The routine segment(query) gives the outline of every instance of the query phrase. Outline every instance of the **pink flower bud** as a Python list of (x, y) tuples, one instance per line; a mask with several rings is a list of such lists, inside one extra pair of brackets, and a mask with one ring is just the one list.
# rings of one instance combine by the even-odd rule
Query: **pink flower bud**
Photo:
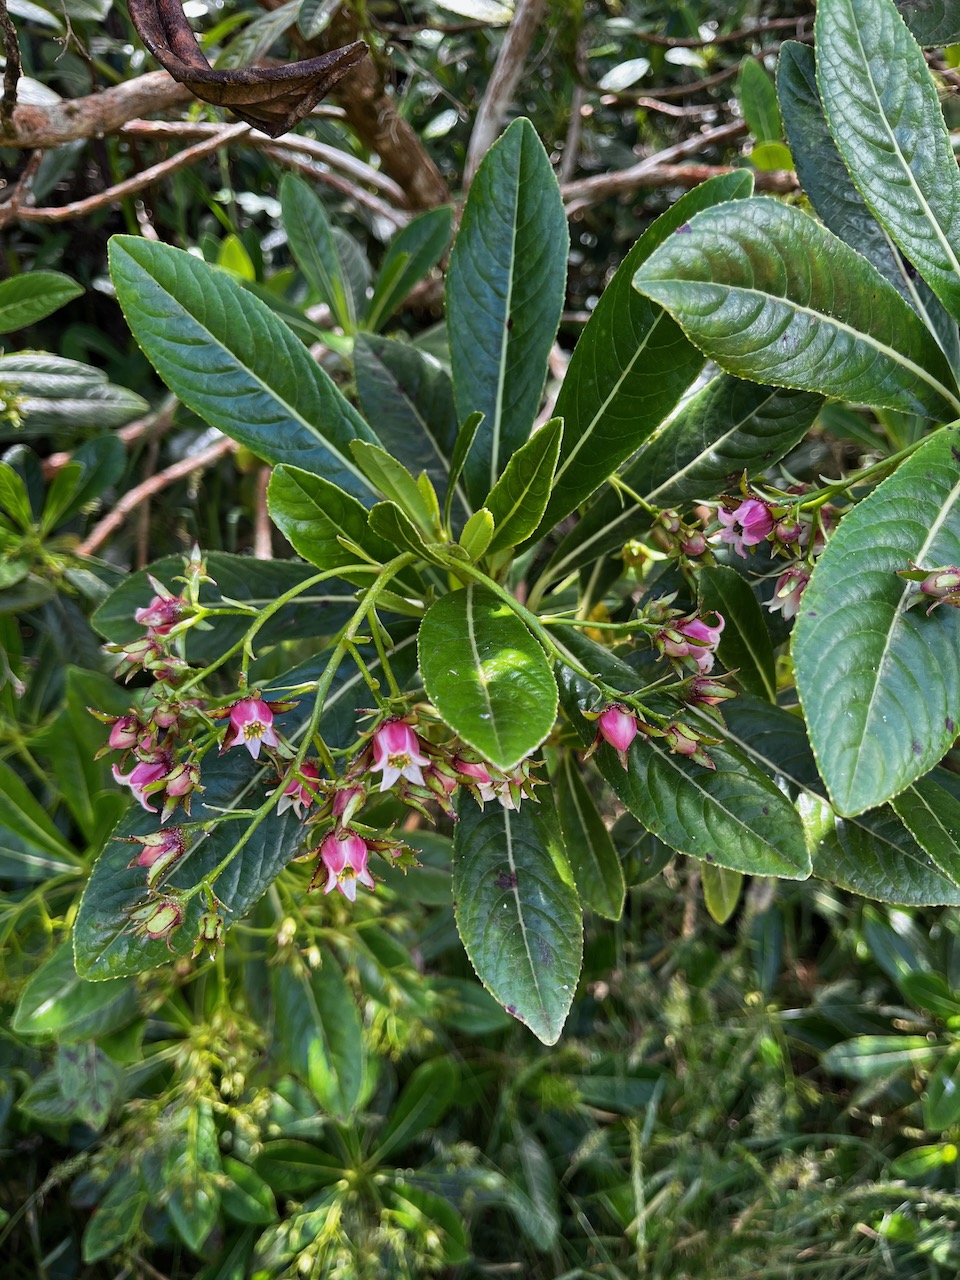
[(109, 746), (115, 750), (128, 750), (136, 745), (143, 728), (137, 717), (132, 715), (126, 715), (118, 718), (111, 728), (108, 740)]
[(170, 756), (164, 754), (162, 758), (154, 763), (139, 763), (129, 774), (123, 775), (115, 764), (112, 768), (113, 777), (118, 783), (129, 786), (134, 795), (145, 810), (156, 814), (156, 809), (148, 803), (146, 795), (160, 789), (155, 784), (164, 778), (171, 766)]
[(703, 533), (699, 532), (693, 532), (681, 540), (680, 546), (685, 555), (691, 558), (696, 558), (701, 556), (707, 551), (707, 541)]
[(149, 628), (151, 633), (157, 635), (166, 635), (183, 615), (186, 603), (181, 597), (169, 595), (163, 596), (155, 595), (147, 607), (137, 609), (134, 615), (135, 621), (144, 626)]
[[(319, 781), (319, 772), (313, 764), (305, 762), (298, 771), (298, 776), (293, 777), (286, 785), (277, 806), (276, 813), (281, 814), (292, 807), (298, 818), (302, 818), (306, 809), (314, 802), (317, 796), (317, 788), (314, 784)], [(275, 791), (269, 791), (267, 795), (272, 795)]]
[(359, 785), (354, 785), (338, 789), (334, 796), (333, 807), (333, 816), (344, 826), (349, 826), (356, 815), (362, 808), (366, 801), (367, 795), (365, 788)]
[(806, 565), (798, 564), (790, 567), (778, 578), (773, 596), (766, 606), (769, 612), (781, 611), (784, 620), (789, 620), (796, 616), (802, 596), (811, 575), (810, 569)]
[(795, 542), (800, 538), (803, 527), (799, 521), (791, 517), (782, 517), (776, 524), (773, 531), (773, 536), (776, 541), (784, 545), (789, 545)]
[(153, 940), (165, 937), (169, 949), (171, 935), (184, 919), (184, 908), (179, 899), (171, 896), (165, 896), (151, 899), (147, 902), (133, 909), (129, 914), (133, 933), (137, 936), (146, 936)]

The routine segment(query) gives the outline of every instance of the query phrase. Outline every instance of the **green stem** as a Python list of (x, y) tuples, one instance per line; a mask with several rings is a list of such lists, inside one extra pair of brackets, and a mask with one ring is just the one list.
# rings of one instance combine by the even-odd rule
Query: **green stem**
[[(356, 635), (380, 594), (395, 575), (417, 558), (414, 554), (407, 552), (395, 558), (382, 567), (375, 580), (367, 590), (354, 614), (342, 630), (336, 646), (317, 683), (313, 708), (300, 746), (284, 777), (300, 768), (310, 748), (321, 717), (327, 696), (339, 666), (354, 644)], [(247, 844), (251, 837), (279, 802), (284, 789), (282, 780), (257, 812), (242, 836), (213, 870), (192, 888), (181, 893), (181, 900), (185, 903), (201, 892), (212, 892), (216, 881)]]

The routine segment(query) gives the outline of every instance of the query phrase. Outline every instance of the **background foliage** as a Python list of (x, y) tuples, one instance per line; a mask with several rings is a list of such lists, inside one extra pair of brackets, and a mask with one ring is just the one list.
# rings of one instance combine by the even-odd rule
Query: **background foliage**
[[(303, 579), (299, 562), (262, 572), (258, 558), (288, 554), (266, 519), (265, 468), (166, 395), (124, 324), (106, 269), (107, 237), (125, 231), (130, 254), (158, 257), (157, 240), (217, 264), (286, 319), (400, 452), (411, 407), (395, 394), (404, 377), (384, 333), (447, 361), (437, 266), (450, 238), (443, 188), (458, 198), (473, 131), (505, 32), (468, 0), (452, 7), (369, 5), (347, 15), (369, 42), (392, 105), (438, 170), (432, 202), (362, 141), (345, 107), (326, 108), (298, 132), (367, 168), (320, 167), (291, 178), (289, 157), (246, 145), (221, 149), (123, 199), (97, 196), (205, 133), (215, 115), (196, 103), (170, 114), (180, 134), (130, 130), (46, 149), (31, 173), (30, 150), (0, 147), (9, 195), (51, 210), (92, 196), (94, 207), (67, 222), (3, 216), (0, 383), (2, 458), (20, 479), (0, 491), (18, 548), (0, 561), (0, 758), (2, 1235), (12, 1276), (475, 1276), (949, 1276), (957, 1274), (960, 960), (955, 909), (874, 906), (821, 882), (752, 881), (741, 901), (721, 869), (676, 856), (624, 815), (611, 831), (624, 873), (626, 910), (614, 924), (622, 885), (603, 885), (589, 901), (580, 988), (560, 1044), (541, 1047), (476, 984), (455, 932), (448, 839), (425, 829), (411, 834), (424, 867), (392, 876), (358, 907), (306, 895), (302, 869), (285, 871), (213, 961), (179, 961), (117, 984), (78, 978), (68, 935), (93, 864), (128, 802), (97, 753), (104, 733), (85, 708), (127, 709), (99, 645), (124, 614), (90, 620), (111, 587), (129, 589), (129, 613), (144, 597), (143, 564), (202, 543), (223, 594), (255, 602)], [(813, 198), (795, 138), (787, 151), (771, 74), (780, 39), (811, 36), (811, 5), (689, 4), (555, 4), (545, 9), (508, 113), (530, 118), (564, 187), (572, 243), (558, 357), (565, 359), (608, 278), (649, 223), (713, 167), (730, 161), (776, 192), (791, 158)], [(123, 5), (75, 0), (59, 5), (8, 0), (23, 56), (22, 92), (41, 104), (130, 81), (147, 67)], [(892, 452), (918, 439), (917, 405), (896, 403), (871, 415), (837, 404), (799, 426), (788, 469), (801, 479), (859, 464), (882, 438)], [(237, 64), (324, 37), (333, 7), (296, 1), (272, 13), (242, 3), (190, 6), (209, 55)], [(267, 682), (341, 625), (348, 601), (309, 597), (280, 618), (260, 667)], [(956, 122), (951, 46), (933, 57), (948, 127)], [(37, 313), (4, 327), (20, 280), (29, 280)], [(573, 474), (554, 496), (558, 520), (580, 502)], [(775, 679), (771, 654), (752, 674), (760, 698)], [(647, 155), (661, 157), (648, 179), (618, 177)], [(403, 225), (413, 259), (400, 263), (395, 232)], [(762, 714), (745, 696), (739, 715)]]

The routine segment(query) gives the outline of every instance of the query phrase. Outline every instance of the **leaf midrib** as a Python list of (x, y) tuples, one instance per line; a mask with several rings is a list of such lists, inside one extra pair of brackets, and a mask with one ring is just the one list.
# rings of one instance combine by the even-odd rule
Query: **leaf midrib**
[(505, 392), (509, 337), (508, 322), (511, 315), (515, 273), (518, 216), (520, 192), (520, 177), (523, 166), (523, 137), (521, 133), (514, 179), (514, 189), (509, 249), (509, 264), (501, 330), (500, 357), (498, 364), (498, 376), (495, 400), (495, 410), (492, 433), (489, 488), (493, 489), (499, 474), (498, 468), (502, 427), (503, 400)]

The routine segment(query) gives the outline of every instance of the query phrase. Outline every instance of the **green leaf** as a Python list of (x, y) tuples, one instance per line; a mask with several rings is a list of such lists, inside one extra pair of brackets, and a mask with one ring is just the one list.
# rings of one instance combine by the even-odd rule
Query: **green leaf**
[(557, 808), (564, 843), (580, 897), (585, 906), (609, 919), (619, 920), (623, 912), (625, 896), (625, 882), (619, 856), (609, 832), (583, 779), (573, 752), (567, 751), (562, 754), (554, 784)]
[(676, 235), (654, 252), (635, 277), (635, 287), (667, 307), (695, 343), (726, 371), (759, 382), (769, 382), (948, 421), (960, 413), (954, 380), (942, 351), (920, 318), (870, 263), (808, 216), (771, 198), (757, 198), (707, 209), (690, 220), (688, 234)]
[(810, 838), (814, 875), (851, 891), (876, 900), (906, 905), (960, 905), (960, 887), (943, 872), (903, 825), (891, 807), (885, 805), (848, 820), (836, 815), (827, 802), (813, 795), (806, 795), (797, 802)]
[(623, 805), (649, 830), (675, 850), (747, 874), (803, 879), (810, 875), (810, 862), (800, 821), (792, 805), (777, 786), (730, 744), (707, 748), (717, 767), (712, 771), (668, 751), (659, 739), (637, 740), (630, 749), (626, 771), (611, 747), (605, 743), (596, 755), (600, 771)]
[(223, 1158), (223, 1171), (227, 1178), (221, 1190), (222, 1208), (228, 1216), (241, 1223), (253, 1225), (268, 1225), (277, 1219), (277, 1208), (273, 1190), (251, 1167), (229, 1156)]
[(929, 1077), (923, 1100), (924, 1127), (935, 1132), (950, 1129), (960, 1121), (960, 1051), (955, 1050), (944, 1056)]
[(511, 770), (543, 742), (555, 722), (558, 699), (556, 684), (543, 649), (510, 607), (488, 589), (473, 585), (442, 597), (431, 606), (421, 624), (418, 642), (419, 662), (427, 694), (447, 724), (469, 745), (498, 768)]
[(61, 1094), (75, 1117), (98, 1132), (103, 1129), (121, 1095), (122, 1079), (119, 1068), (94, 1042), (89, 1040), (81, 1043), (61, 1046), (57, 1050), (55, 1069)]
[(753, 167), (763, 172), (774, 172), (782, 170), (789, 170), (793, 168), (793, 159), (790, 151), (787, 146), (780, 142), (765, 142), (754, 146), (750, 152), (748, 158)]
[[(671, 420), (646, 443), (622, 474), (623, 483), (655, 507), (682, 507), (736, 486), (742, 473), (763, 470), (786, 455), (806, 435), (822, 403), (822, 397), (809, 393), (760, 385), (722, 374), (687, 401)], [(561, 578), (650, 528), (650, 514), (610, 490), (597, 499), (555, 552), (547, 571), (551, 578)]]
[(387, 501), (375, 504), (370, 511), (367, 523), (372, 534), (385, 540), (393, 550), (393, 554), (403, 551), (411, 551), (420, 557), (431, 558), (423, 536), (420, 531), (396, 503)]
[(33, 515), (29, 495), (23, 479), (8, 463), (0, 461), (0, 510), (5, 511), (19, 526), (24, 531), (28, 531), (33, 523)]
[(701, 611), (720, 613), (726, 623), (716, 652), (727, 671), (735, 671), (737, 681), (746, 691), (774, 702), (776, 698), (775, 659), (771, 639), (757, 598), (746, 580), (735, 570), (721, 566), (707, 566), (700, 573)]
[(933, 1065), (938, 1055), (938, 1048), (928, 1042), (924, 1036), (896, 1035), (876, 1036), (864, 1035), (832, 1046), (823, 1056), (823, 1066), (829, 1072), (865, 1081), (873, 1081), (887, 1079), (905, 1070), (913, 1071)]
[(467, 490), (476, 505), (494, 485), (511, 455), (528, 438), (538, 410), (546, 378), (548, 356), (558, 328), (564, 297), (569, 234), (561, 196), (550, 162), (530, 122), (522, 118), (515, 120), (487, 153), (474, 177), (451, 258), (446, 287), (447, 317), (456, 407), (461, 419), (476, 410), (485, 413), (484, 424), (466, 464)]
[(484, 415), (480, 412), (474, 412), (467, 416), (457, 432), (450, 463), (450, 469), (444, 507), (444, 521), (449, 524), (450, 520), (454, 493), (460, 491), (459, 482), (469, 456), (484, 420)]
[(82, 1255), (84, 1262), (90, 1264), (116, 1254), (138, 1229), (148, 1202), (148, 1194), (135, 1179), (132, 1186), (129, 1174), (125, 1170), (111, 1186), (92, 1214), (84, 1230), (82, 1244)]
[(295, 1140), (280, 1140), (264, 1143), (256, 1159), (256, 1171), (276, 1193), (301, 1195), (318, 1187), (327, 1186), (340, 1180), (345, 1171), (336, 1159), (313, 1144)]
[(547, 1045), (557, 1042), (573, 999), (579, 977), (582, 949), (582, 924), (580, 908), (563, 845), (550, 791), (543, 787), (537, 804), (524, 800), (519, 813), (489, 802), (481, 811), (469, 797), (462, 801), (455, 833), (453, 886), (457, 927), (468, 956), (483, 985), (505, 1008)]
[(465, 1225), (461, 1214), (446, 1198), (398, 1179), (382, 1191), (391, 1219), (411, 1236), (423, 1235), (428, 1231), (431, 1238), (431, 1252), (436, 1251), (448, 1265), (454, 1265), (467, 1262), (470, 1256)]
[(314, 40), (325, 31), (338, 7), (338, 0), (302, 0), (298, 11), (297, 24), (300, 31), (306, 40)]
[(701, 867), (701, 877), (705, 904), (710, 915), (718, 924), (723, 925), (729, 920), (735, 910), (741, 894), (743, 882), (743, 874), (704, 862)]
[(757, 143), (776, 143), (783, 137), (783, 129), (774, 86), (770, 78), (760, 63), (752, 57), (747, 57), (742, 62), (737, 84), (737, 92), (743, 115)]
[(488, 549), (491, 554), (517, 546), (538, 528), (549, 500), (563, 435), (563, 420), (557, 417), (547, 422), (509, 460), (501, 476), (484, 502), (494, 519), (495, 533)]
[(387, 1123), (380, 1136), (378, 1147), (371, 1159), (372, 1163), (380, 1163), (405, 1148), (423, 1132), (434, 1127), (454, 1102), (460, 1081), (456, 1066), (450, 1059), (441, 1057), (423, 1063), (415, 1069), (393, 1106)]
[(919, 43), (925, 47), (938, 47), (960, 42), (960, 9), (955, 0), (897, 0), (897, 8)]
[(67, 276), (57, 272), (32, 270), (0, 282), (0, 335), (25, 328), (43, 319), (83, 293), (83, 287)]
[(106, 984), (86, 982), (75, 971), (72, 944), (68, 941), (60, 946), (31, 977), (21, 993), (12, 1020), (12, 1027), (17, 1034), (54, 1039), (59, 1043), (83, 1039), (114, 1030), (132, 1020), (137, 1010), (136, 992), (129, 983)]
[(349, 456), (349, 442), (356, 437), (376, 441), (369, 428), (286, 325), (268, 307), (223, 272), (180, 250), (127, 235), (111, 239), (109, 253), (111, 273), (127, 323), (161, 378), (192, 411), (270, 463), (288, 463), (326, 478), (367, 503), (373, 500), (370, 488)]
[(278, 1044), (291, 1067), (308, 1085), (321, 1106), (346, 1124), (358, 1102), (363, 1085), (365, 1061), (361, 1027), (355, 999), (332, 953), (322, 947), (320, 966), (309, 971), (301, 964), (286, 964), (274, 971), (274, 981)]
[[(385, 563), (397, 554), (397, 550), (368, 527), (368, 512), (356, 498), (321, 477), (294, 467), (280, 465), (274, 469), (268, 488), (268, 508), (272, 519), (299, 555), (322, 570), (343, 569), (362, 562), (364, 558), (338, 540), (344, 538), (355, 544), (375, 563)], [(368, 584), (372, 575), (361, 571), (343, 574), (347, 580)]]
[(17, 429), (18, 437), (42, 435), (50, 431), (74, 431), (95, 426), (99, 430), (124, 425), (132, 419), (149, 411), (150, 404), (130, 390), (109, 384), (105, 372), (79, 362), (41, 353), (19, 353), (0, 357), (0, 383), (16, 393), (18, 411), (23, 419), (23, 426)]
[(72, 868), (76, 865), (76, 856), (48, 815), (47, 811), (33, 795), (17, 774), (7, 765), (0, 761), (0, 824), (22, 839), (30, 852), (49, 855)]
[[(387, 451), (414, 473), (424, 470), (439, 491), (445, 491), (449, 483), (450, 461), (458, 427), (449, 375), (434, 358), (405, 343), (360, 333), (354, 344), (354, 366), (358, 395), (367, 421), (376, 423), (378, 436)], [(462, 487), (458, 492), (461, 506), (468, 510)]]
[(494, 536), (495, 527), (493, 516), (486, 508), (481, 507), (478, 511), (474, 512), (464, 524), (459, 540), (459, 544), (474, 563), (486, 553)]
[(936, 433), (892, 475), (846, 515), (820, 558), (801, 602), (792, 648), (797, 684), (819, 769), (835, 807), (846, 816), (883, 804), (929, 770), (955, 740), (960, 722), (960, 667), (955, 659), (960, 645), (960, 615), (946, 607), (927, 617), (922, 607), (904, 611), (916, 585), (896, 576), (913, 562), (927, 568), (960, 563), (960, 483), (957, 478), (960, 431), (949, 428)]
[(365, 328), (375, 331), (400, 307), (413, 288), (437, 263), (448, 247), (452, 228), (453, 212), (451, 207), (446, 206), (426, 211), (415, 218), (394, 236), (389, 245), (376, 280), (372, 297), (364, 324)]
[[(833, 138), (868, 207), (952, 314), (960, 317), (960, 177), (935, 88), (921, 51), (890, 0), (830, 0), (818, 5), (816, 23), (817, 74), (823, 105)], [(897, 68), (897, 94), (890, 95), (890, 67)]]
[(918, 780), (894, 799), (893, 807), (899, 818), (945, 876), (960, 886), (960, 801), (939, 785), (931, 775)]
[(277, 8), (261, 14), (248, 23), (239, 34), (222, 51), (216, 59), (216, 68), (221, 69), (239, 68), (255, 62), (265, 54), (287, 29), (297, 21), (300, 4), (300, 0), (288, 0)]
[(599, 487), (618, 466), (636, 450), (676, 404), (702, 365), (702, 358), (663, 309), (639, 295), (632, 286), (633, 276), (650, 255), (695, 213), (724, 200), (735, 200), (750, 195), (754, 184), (750, 174), (744, 172), (716, 177), (683, 196), (639, 238), (602, 294), (574, 350), (558, 397), (556, 412), (565, 422), (564, 441), (553, 494), (543, 522), (548, 528), (564, 517)]
[(166, 1207), (174, 1226), (186, 1245), (195, 1253), (199, 1253), (218, 1220), (220, 1208), (220, 1186), (222, 1171), (216, 1126), (210, 1101), (202, 1096), (179, 1108), (175, 1118), (180, 1122), (177, 1138), (164, 1157), (164, 1181), (171, 1189)]
[(351, 452), (359, 467), (381, 493), (398, 506), (426, 537), (434, 539), (440, 537), (439, 520), (435, 494), (432, 503), (426, 499), (417, 482), (407, 469), (383, 449), (364, 441), (355, 441), (351, 446)]
[(321, 201), (307, 183), (297, 176), (286, 174), (281, 181), (279, 191), (283, 224), (292, 254), (320, 299), (330, 307), (340, 327), (348, 334), (355, 332), (358, 326), (357, 307), (339, 251), (332, 224)]

